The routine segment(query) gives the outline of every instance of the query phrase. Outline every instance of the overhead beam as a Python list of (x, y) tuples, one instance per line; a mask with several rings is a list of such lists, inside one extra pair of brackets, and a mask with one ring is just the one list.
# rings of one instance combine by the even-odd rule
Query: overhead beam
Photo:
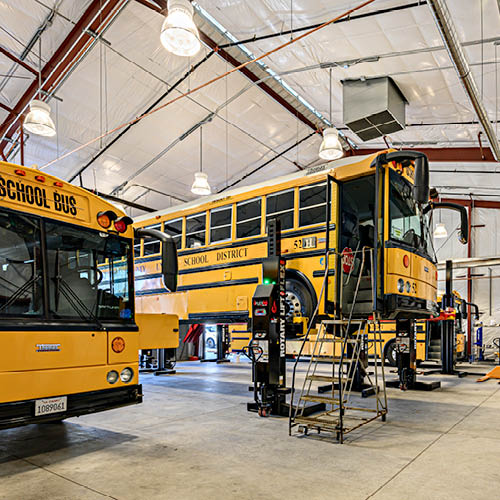
[(37, 76), (38, 75), (38, 71), (37, 70), (33, 68), (25, 62), (17, 57), (13, 54), (4, 48), (0, 46), (0, 53), (4, 55), (28, 71)]
[(498, 201), (469, 199), (453, 198), (441, 198), (440, 196), (439, 201), (444, 202), (455, 203), (465, 207), (471, 208), (471, 207), (475, 208), (496, 209), (500, 209), (500, 202)]
[[(41, 71), (42, 90), (49, 92), (51, 88), (71, 67), (73, 63), (86, 47), (94, 39), (87, 31), (98, 33), (109, 16), (123, 0), (108, 0), (104, 5), (102, 0), (93, 0), (75, 25)], [(22, 120), (22, 114), (38, 91), (38, 83), (35, 79), (18, 101), (0, 127), (0, 137), (4, 137), (0, 143), (0, 151), (3, 151), (8, 142), (19, 128)]]
[[(425, 154), (431, 162), (480, 162), (484, 161), (489, 162), (495, 162), (495, 159), (490, 148), (469, 147), (458, 147), (456, 148), (403, 148), (406, 150), (417, 150)], [(349, 155), (368, 155), (376, 153), (380, 151), (380, 148), (361, 148), (359, 149), (352, 150), (346, 154)]]

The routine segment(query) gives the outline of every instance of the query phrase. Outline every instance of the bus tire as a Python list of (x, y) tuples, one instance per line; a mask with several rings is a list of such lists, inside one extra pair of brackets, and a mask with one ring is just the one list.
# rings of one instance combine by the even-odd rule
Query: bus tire
[(287, 322), (292, 322), (294, 316), (301, 316), (311, 318), (315, 308), (315, 301), (307, 285), (301, 280), (295, 277), (287, 276), (285, 285), (286, 293), (286, 316)]
[(387, 362), (390, 366), (395, 367), (397, 366), (396, 345), (395, 339), (390, 339), (386, 344), (384, 350), (384, 357)]

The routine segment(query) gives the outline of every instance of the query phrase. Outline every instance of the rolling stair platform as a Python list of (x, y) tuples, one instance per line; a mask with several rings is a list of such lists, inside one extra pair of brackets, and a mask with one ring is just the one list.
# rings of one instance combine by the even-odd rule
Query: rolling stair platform
[[(382, 345), (381, 338), (381, 330), (378, 322), (374, 322), (375, 339), (373, 345), (375, 364), (372, 378), (366, 371), (364, 374), (368, 383), (373, 389), (374, 398), (363, 399), (364, 404), (359, 403), (353, 402), (353, 382), (360, 367), (360, 356), (364, 347), (366, 328), (369, 320), (342, 320), (328, 319), (321, 322), (309, 361), (297, 403), (291, 406), (289, 422), (289, 435), (294, 428), (306, 435), (311, 431), (334, 433), (338, 442), (343, 443), (345, 434), (379, 418), (385, 422), (387, 411), (387, 401), (383, 363)], [(325, 404), (325, 410), (312, 415), (307, 415), (306, 405), (311, 402)], [(315, 382), (327, 383), (331, 384), (329, 392), (318, 395)], [(320, 354), (325, 343), (333, 343), (332, 356), (326, 357)], [(292, 399), (294, 392), (294, 387), (292, 387)]]

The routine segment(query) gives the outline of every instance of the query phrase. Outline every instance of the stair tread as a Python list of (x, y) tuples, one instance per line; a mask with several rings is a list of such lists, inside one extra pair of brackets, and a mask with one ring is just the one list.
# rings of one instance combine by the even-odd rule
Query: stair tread
[[(305, 379), (315, 381), (334, 382), (338, 382), (340, 377), (336, 376), (316, 375), (307, 375)], [(344, 381), (348, 381), (352, 380), (352, 378), (342, 377), (341, 380)]]
[[(325, 396), (313, 395), (305, 395), (300, 397), (303, 401), (317, 402), (330, 404), (333, 403), (340, 403), (340, 399)], [(343, 401), (344, 405), (347, 401), (346, 399)]]
[[(314, 354), (313, 359), (315, 361), (319, 361), (336, 362), (340, 362), (341, 359), (340, 356), (323, 356), (319, 354)], [(346, 363), (353, 363), (357, 360), (344, 356), (343, 360), (343, 364)]]

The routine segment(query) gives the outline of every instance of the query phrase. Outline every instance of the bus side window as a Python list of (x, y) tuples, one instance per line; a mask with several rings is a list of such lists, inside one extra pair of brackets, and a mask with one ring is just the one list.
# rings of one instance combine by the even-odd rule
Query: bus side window
[(304, 186), (299, 189), (299, 227), (317, 224), (325, 222), (326, 210), (326, 182)]
[(181, 218), (170, 221), (164, 221), (164, 232), (170, 235), (174, 240), (176, 244), (177, 249), (181, 249), (182, 237), (182, 218)]
[(266, 197), (266, 227), (269, 219), (277, 216), (281, 221), (281, 229), (284, 230), (293, 228), (294, 220), (294, 189), (271, 194)]
[(231, 206), (213, 209), (210, 212), (210, 243), (214, 243), (222, 241), (226, 241), (231, 239), (232, 219), (232, 204)]
[(194, 248), (206, 245), (205, 244), (206, 220), (206, 213), (201, 213), (186, 218), (186, 248)]
[[(145, 239), (143, 243), (143, 256), (158, 254), (161, 252), (161, 242), (157, 240)], [(161, 231), (161, 223), (151, 225), (145, 227), (148, 229), (155, 229)]]
[(237, 204), (236, 225), (236, 238), (242, 238), (260, 235), (261, 231), (261, 198), (242, 202)]
[(141, 254), (141, 243), (136, 243), (138, 244), (134, 244), (134, 258), (139, 258)]

